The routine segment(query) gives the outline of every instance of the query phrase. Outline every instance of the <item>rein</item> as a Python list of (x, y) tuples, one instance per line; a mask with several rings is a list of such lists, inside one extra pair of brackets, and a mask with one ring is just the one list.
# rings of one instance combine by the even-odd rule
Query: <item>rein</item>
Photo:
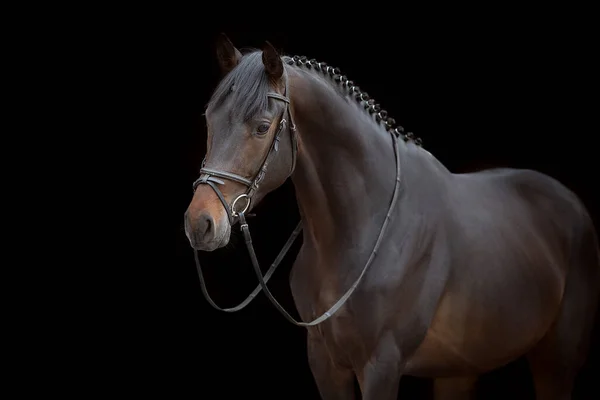
[[(222, 308), (217, 305), (208, 294), (197, 253), (194, 249), (194, 257), (201, 285), (202, 293), (211, 306), (218, 310), (226, 312), (236, 312), (247, 306), (262, 289), (274, 306), (288, 321), (297, 326), (308, 327), (318, 325), (333, 316), (343, 305), (353, 293), (361, 281), (376, 255), (390, 220), (391, 214), (398, 199), (400, 178), (400, 164), (398, 146), (398, 138), (395, 131), (389, 130), (393, 141), (396, 166), (396, 176), (393, 194), (385, 219), (380, 229), (375, 245), (360, 274), (352, 286), (323, 314), (310, 322), (296, 321), (280, 304), (274, 297), (266, 285), (270, 278), (289, 250), (302, 229), (301, 221), (297, 226), (263, 278), (259, 263), (255, 253), (250, 232), (245, 213), (250, 206), (252, 197), (257, 190), (266, 173), (268, 163), (272, 155), (277, 152), (281, 133), (286, 123), (286, 113), (290, 122), (289, 129), (292, 141), (292, 166), (289, 176), (294, 172), (297, 155), (297, 145), (296, 128), (289, 109), (290, 100), (287, 96), (288, 88), (287, 74), (285, 74), (285, 92), (283, 96), (277, 93), (267, 93), (268, 97), (285, 102), (286, 106), (281, 118), (277, 132), (261, 168), (253, 180), (249, 180), (237, 174), (204, 168), (204, 162), (200, 171), (201, 175), (193, 184), (194, 191), (201, 184), (208, 184), (216, 193), (228, 214), (230, 223), (234, 225), (234, 218), (238, 218), (250, 258), (259, 283), (252, 293), (242, 302), (233, 308)], [(219, 178), (230, 180), (241, 183), (247, 186), (248, 190), (234, 199), (231, 205), (227, 203), (217, 184), (222, 185), (226, 183)], [(241, 210), (236, 209), (237, 202), (242, 199), (247, 201)]]

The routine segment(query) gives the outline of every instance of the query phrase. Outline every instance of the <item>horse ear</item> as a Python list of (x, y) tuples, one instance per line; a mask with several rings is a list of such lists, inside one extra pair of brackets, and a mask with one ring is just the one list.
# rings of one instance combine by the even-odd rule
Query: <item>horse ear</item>
[(223, 74), (225, 75), (238, 65), (242, 57), (242, 55), (239, 50), (235, 47), (228, 37), (222, 32), (217, 38), (216, 47), (217, 56), (220, 68)]
[(283, 74), (283, 63), (278, 53), (274, 47), (267, 41), (263, 47), (262, 59), (266, 72), (270, 78), (274, 80), (278, 80)]

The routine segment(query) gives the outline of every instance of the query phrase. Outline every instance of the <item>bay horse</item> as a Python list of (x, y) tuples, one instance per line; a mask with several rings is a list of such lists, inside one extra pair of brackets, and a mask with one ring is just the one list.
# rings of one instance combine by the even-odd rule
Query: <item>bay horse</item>
[[(553, 178), (533, 170), (491, 169), (474, 173), (453, 174), (422, 146), (419, 140), (399, 126), (365, 92), (330, 65), (303, 57), (281, 56), (268, 41), (262, 49), (241, 53), (224, 34), (217, 42), (217, 56), (223, 75), (206, 108), (208, 144), (199, 179), (194, 184), (194, 194), (184, 217), (186, 235), (194, 250), (212, 251), (228, 244), (232, 227), (239, 221), (260, 285), (242, 305), (225, 311), (241, 310), (262, 289), (287, 319), (307, 329), (309, 364), (322, 399), (354, 399), (356, 378), (364, 400), (396, 400), (401, 375), (433, 378), (435, 398), (470, 398), (477, 377), (525, 355), (529, 363), (537, 399), (570, 399), (575, 377), (586, 358), (600, 292), (600, 254), (595, 230), (588, 212), (575, 194)], [(304, 322), (294, 321), (273, 298), (265, 283), (274, 268), (263, 279), (254, 254), (246, 216), (261, 199), (291, 177), (302, 219), (291, 240), (302, 230), (303, 243), (292, 268), (290, 283), (296, 309)], [(199, 269), (203, 292), (208, 296)]]

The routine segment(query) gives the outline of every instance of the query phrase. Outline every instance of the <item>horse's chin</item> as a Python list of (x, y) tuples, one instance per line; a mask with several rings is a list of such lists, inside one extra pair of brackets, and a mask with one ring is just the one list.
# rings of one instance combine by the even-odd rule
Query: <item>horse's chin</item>
[(201, 243), (190, 241), (190, 244), (193, 249), (201, 251), (211, 252), (218, 249), (222, 248), (228, 245), (230, 240), (231, 232), (231, 228), (228, 223), (223, 233), (209, 242), (201, 242)]
[(209, 252), (213, 251), (221, 247), (219, 243), (218, 243), (214, 241), (212, 242), (198, 244), (196, 243), (191, 243), (191, 247), (195, 250)]

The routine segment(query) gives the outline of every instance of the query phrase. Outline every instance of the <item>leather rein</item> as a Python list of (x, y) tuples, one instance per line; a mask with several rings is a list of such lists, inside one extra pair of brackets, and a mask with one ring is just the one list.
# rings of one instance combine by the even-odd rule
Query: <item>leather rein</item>
[[(221, 308), (212, 299), (208, 293), (197, 253), (194, 249), (194, 257), (203, 295), (211, 306), (220, 311), (227, 312), (236, 312), (246, 307), (256, 296), (262, 290), (278, 311), (290, 322), (297, 326), (308, 327), (317, 325), (328, 319), (338, 311), (353, 293), (361, 281), (376, 255), (389, 222), (398, 197), (400, 178), (400, 164), (398, 148), (398, 138), (390, 131), (394, 145), (394, 150), (396, 165), (396, 177), (393, 195), (385, 218), (373, 249), (360, 274), (354, 283), (341, 297), (338, 301), (319, 317), (309, 322), (296, 321), (280, 304), (273, 296), (266, 284), (269, 280), (289, 250), (302, 229), (302, 222), (299, 223), (282, 249), (263, 277), (259, 263), (255, 253), (249, 228), (246, 218), (246, 212), (250, 206), (253, 195), (257, 192), (260, 183), (265, 175), (272, 156), (278, 151), (281, 134), (289, 121), (289, 129), (292, 145), (292, 164), (289, 176), (294, 172), (298, 149), (296, 128), (289, 108), (290, 102), (288, 95), (288, 76), (284, 72), (285, 88), (284, 95), (272, 92), (267, 93), (267, 97), (285, 102), (285, 108), (282, 114), (277, 130), (267, 154), (260, 169), (252, 180), (246, 178), (234, 173), (205, 168), (203, 160), (200, 176), (193, 184), (194, 192), (200, 184), (207, 184), (213, 189), (223, 205), (228, 215), (230, 224), (234, 225), (237, 217), (244, 237), (247, 249), (259, 284), (246, 299), (236, 306), (229, 308)], [(244, 184), (248, 191), (236, 197), (230, 206), (217, 185), (225, 185), (224, 179)], [(238, 210), (237, 206), (240, 200), (244, 200), (246, 204)]]

